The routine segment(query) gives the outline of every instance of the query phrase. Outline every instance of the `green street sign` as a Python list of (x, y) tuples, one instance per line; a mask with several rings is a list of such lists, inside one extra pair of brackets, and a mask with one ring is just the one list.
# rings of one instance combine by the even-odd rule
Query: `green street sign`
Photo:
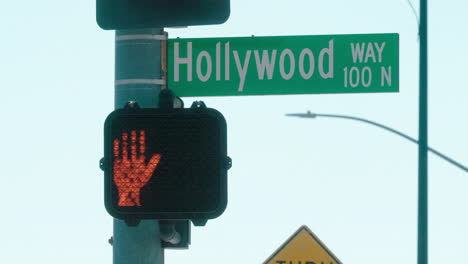
[(367, 34), (299, 36), (258, 37), (170, 39), (168, 57), (168, 86), (179, 96), (220, 96), (253, 95), (306, 94), (339, 93), (399, 92), (399, 34), (391, 34)]

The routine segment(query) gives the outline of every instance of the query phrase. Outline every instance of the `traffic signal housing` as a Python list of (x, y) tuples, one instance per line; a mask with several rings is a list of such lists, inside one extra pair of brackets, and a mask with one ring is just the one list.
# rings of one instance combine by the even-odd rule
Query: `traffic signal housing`
[(96, 17), (98, 25), (104, 29), (128, 29), (181, 26), (219, 24), (223, 23), (228, 19), (230, 12), (230, 0), (96, 0)]
[(216, 110), (204, 107), (200, 108), (166, 109), (131, 108), (115, 110), (105, 120), (104, 138), (105, 206), (110, 215), (116, 218), (130, 221), (144, 219), (152, 219), (191, 220), (195, 223), (218, 217), (225, 210), (227, 203), (227, 171), (232, 163), (227, 155), (227, 139), (226, 122), (221, 113)]

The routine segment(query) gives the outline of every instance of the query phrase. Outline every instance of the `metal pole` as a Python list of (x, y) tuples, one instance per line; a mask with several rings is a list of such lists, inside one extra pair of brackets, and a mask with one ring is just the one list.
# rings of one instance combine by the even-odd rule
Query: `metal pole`
[(419, 113), (419, 145), (418, 188), (418, 237), (417, 264), (428, 264), (428, 100), (427, 77), (427, 70), (428, 66), (427, 59), (427, 0), (420, 0), (420, 26), (419, 30), (420, 38), (420, 68)]
[[(128, 101), (136, 101), (141, 108), (154, 107), (158, 107), (158, 98), (160, 89), (160, 85), (165, 83), (161, 80), (161, 40), (165, 38), (160, 27), (155, 29), (121, 30), (116, 31), (115, 60), (115, 109), (124, 107)], [(125, 222), (114, 218), (113, 251), (113, 264), (164, 264), (164, 252), (161, 246), (159, 221), (155, 220), (145, 220), (140, 222), (138, 226), (134, 227), (127, 226)]]

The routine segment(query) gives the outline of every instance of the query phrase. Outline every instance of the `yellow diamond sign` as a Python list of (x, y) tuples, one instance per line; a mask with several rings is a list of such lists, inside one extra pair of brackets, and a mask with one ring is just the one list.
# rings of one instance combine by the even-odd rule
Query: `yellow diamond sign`
[(299, 228), (287, 241), (266, 260), (263, 264), (343, 264), (323, 243), (308, 227), (304, 225)]

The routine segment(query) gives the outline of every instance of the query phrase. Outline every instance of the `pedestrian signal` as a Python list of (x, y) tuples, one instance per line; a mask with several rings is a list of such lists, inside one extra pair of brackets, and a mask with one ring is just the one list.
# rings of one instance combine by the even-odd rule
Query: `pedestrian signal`
[(105, 121), (104, 165), (105, 175), (105, 205), (108, 212), (114, 217), (120, 219), (176, 219), (202, 220), (215, 218), (225, 210), (227, 203), (227, 171), (230, 166), (230, 160), (227, 154), (227, 141), (226, 122), (222, 114), (213, 109), (207, 108), (173, 109), (145, 109), (120, 109), (112, 112)]

